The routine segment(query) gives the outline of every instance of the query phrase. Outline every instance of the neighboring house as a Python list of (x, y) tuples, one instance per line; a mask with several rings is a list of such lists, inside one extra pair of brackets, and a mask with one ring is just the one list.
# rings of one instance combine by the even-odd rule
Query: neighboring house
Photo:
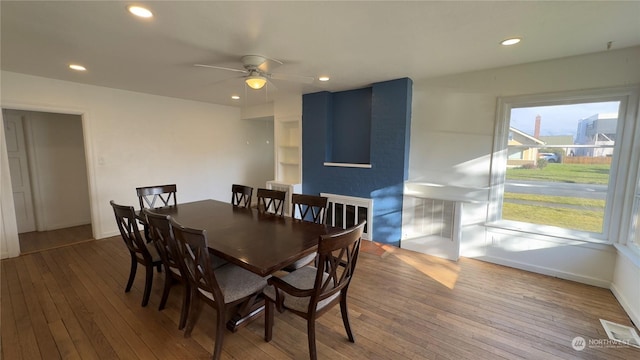
[(525, 145), (544, 145), (544, 142), (515, 128), (510, 127), (509, 132), (508, 144), (509, 148), (507, 166), (512, 167), (521, 166), (528, 163), (533, 164), (536, 162), (538, 151), (537, 147), (530, 148)]
[(539, 139), (543, 141), (546, 145), (555, 146), (564, 146), (561, 148), (554, 148), (559, 149), (563, 151), (563, 155), (562, 153), (561, 156), (574, 156), (576, 150), (572, 146), (568, 146), (574, 144), (574, 137), (571, 135), (556, 135), (552, 136), (540, 136)]
[(578, 124), (577, 134), (575, 144), (580, 145), (606, 145), (611, 147), (579, 148), (575, 149), (575, 155), (579, 156), (598, 157), (613, 156), (613, 145), (615, 144), (617, 121), (617, 113), (609, 113), (607, 114), (596, 114), (584, 119), (580, 120)]

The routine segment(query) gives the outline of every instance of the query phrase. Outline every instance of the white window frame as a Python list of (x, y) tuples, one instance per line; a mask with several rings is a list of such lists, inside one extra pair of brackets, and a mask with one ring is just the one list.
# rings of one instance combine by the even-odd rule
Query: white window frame
[[(630, 234), (634, 212), (633, 199), (636, 189), (638, 169), (638, 156), (640, 145), (640, 121), (638, 117), (638, 107), (639, 87), (633, 86), (546, 94), (499, 97), (497, 104), (497, 115), (494, 132), (494, 141), (491, 164), (491, 177), (488, 212), (486, 225), (512, 231), (543, 235), (558, 238), (603, 243), (627, 243), (631, 238), (626, 234)], [(540, 225), (501, 219), (506, 171), (509, 125), (511, 110), (515, 108), (558, 105), (608, 101), (619, 101), (620, 103), (614, 151), (609, 180), (602, 233), (595, 233), (550, 226)], [(632, 186), (628, 185), (633, 178)]]

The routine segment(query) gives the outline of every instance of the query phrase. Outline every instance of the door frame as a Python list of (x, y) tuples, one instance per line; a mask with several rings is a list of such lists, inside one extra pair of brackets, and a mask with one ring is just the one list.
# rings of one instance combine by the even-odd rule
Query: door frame
[[(87, 174), (92, 230), (92, 235), (95, 239), (97, 233), (101, 233), (101, 224), (97, 221), (99, 218), (99, 208), (95, 202), (97, 191), (95, 171), (93, 159), (93, 143), (91, 135), (91, 124), (89, 111), (81, 108), (76, 108), (58, 107), (50, 105), (42, 105), (18, 103), (6, 102), (0, 102), (0, 108), (28, 111), (44, 112), (77, 115), (81, 117)], [(0, 202), (2, 221), (4, 236), (7, 242), (7, 252), (0, 254), (2, 258), (19, 256), (20, 252), (15, 213), (13, 195), (9, 196), (4, 196), (0, 197)], [(8, 158), (6, 153), (6, 149), (2, 149), (0, 163), (6, 163), (8, 167)], [(3, 129), (0, 134), (3, 147), (6, 141)]]

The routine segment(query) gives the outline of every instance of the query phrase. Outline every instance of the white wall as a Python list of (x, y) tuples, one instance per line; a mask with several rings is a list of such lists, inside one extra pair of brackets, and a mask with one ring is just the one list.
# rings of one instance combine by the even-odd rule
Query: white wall
[[(640, 47), (593, 54), (429, 79), (414, 79), (409, 182), (428, 182), (474, 188), (488, 188), (497, 97), (631, 85), (640, 84)], [(629, 273), (635, 273), (637, 280), (638, 265), (621, 265), (620, 257), (612, 246), (579, 242), (493, 230), (482, 225), (486, 215), (486, 204), (465, 204), (463, 217), (465, 224), (461, 246), (461, 255), (467, 256), (605, 287), (618, 286), (617, 295), (622, 302), (636, 304), (635, 312), (640, 314), (638, 297), (640, 281), (620, 281), (629, 277)]]
[(628, 252), (628, 250), (618, 246), (619, 250), (617, 256), (613, 282), (611, 286), (612, 291), (632, 320), (636, 325), (640, 324), (640, 258)]
[[(176, 182), (178, 188), (178, 201), (183, 202), (209, 198), (230, 202), (230, 185), (235, 182), (252, 182), (254, 178), (263, 177), (265, 181), (273, 177), (272, 164), (268, 174), (255, 174), (250, 166), (265, 160), (264, 141), (257, 141), (257, 137), (270, 136), (266, 133), (271, 129), (270, 147), (272, 153), (272, 128), (266, 126), (264, 132), (256, 122), (240, 120), (240, 109), (236, 108), (170, 98), (56, 80), (2, 71), (1, 106), (7, 108), (75, 114), (82, 114), (91, 201), (92, 222), (96, 239), (118, 234), (109, 200), (132, 205), (137, 204), (135, 187)], [(8, 256), (12, 234), (7, 234), (8, 240), (3, 239), (1, 247), (3, 257)], [(6, 185), (3, 180), (2, 187), (3, 195), (2, 199), (3, 219), (10, 199), (4, 196)], [(6, 154), (2, 153), (2, 163), (6, 162)], [(5, 231), (11, 228), (5, 223)]]

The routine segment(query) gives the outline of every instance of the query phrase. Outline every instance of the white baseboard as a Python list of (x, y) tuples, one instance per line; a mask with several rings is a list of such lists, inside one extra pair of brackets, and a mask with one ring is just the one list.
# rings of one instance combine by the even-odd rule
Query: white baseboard
[(532, 272), (559, 278), (608, 289), (611, 289), (611, 281), (590, 277), (578, 274), (561, 271), (556, 269), (533, 265), (491, 256), (481, 256), (473, 258), (475, 259), (488, 262)]
[[(636, 313), (634, 308), (628, 300), (624, 297), (622, 292), (618, 290), (615, 284), (611, 284), (610, 289), (627, 314), (630, 318), (637, 328), (640, 328), (640, 314)], [(633, 302), (637, 304), (637, 299)]]
[(88, 220), (76, 221), (78, 222), (61, 223), (49, 225), (46, 229), (42, 230), (36, 230), (39, 231), (49, 231), (79, 226), (91, 224), (91, 220), (89, 218)]
[(119, 236), (120, 234), (121, 233), (117, 230), (114, 230), (114, 231), (98, 234), (96, 235), (96, 239), (98, 240), (115, 236)]

